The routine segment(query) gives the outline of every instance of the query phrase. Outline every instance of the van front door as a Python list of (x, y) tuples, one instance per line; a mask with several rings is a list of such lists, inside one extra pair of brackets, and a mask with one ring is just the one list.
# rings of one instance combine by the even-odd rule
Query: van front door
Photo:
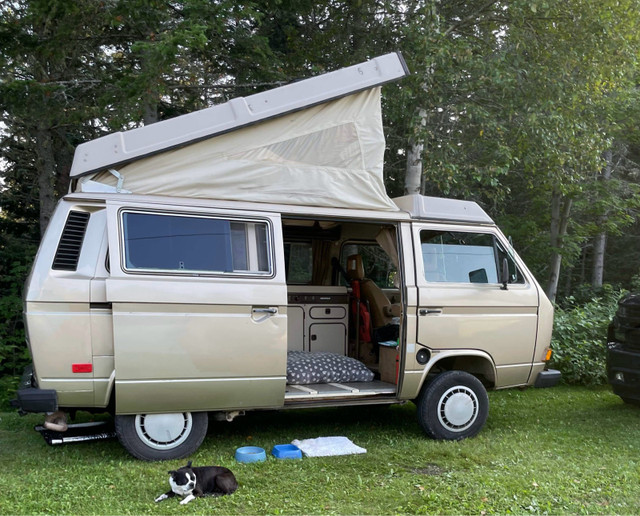
[[(433, 349), (464, 349), (485, 352), (493, 359), (497, 372), (496, 387), (503, 387), (526, 383), (530, 374), (536, 339), (538, 303), (538, 294), (534, 280), (523, 273), (526, 269), (509, 247), (497, 229), (435, 224), (413, 224), (418, 294), (418, 343)], [(509, 266), (509, 280), (506, 290), (500, 282), (499, 271), (505, 257)]]
[(116, 413), (121, 414), (164, 412), (227, 410), (283, 406), (286, 377), (287, 300), (280, 217), (276, 214), (253, 213), (145, 204), (108, 202), (108, 221), (110, 256), (110, 276), (106, 283), (108, 301), (112, 304), (116, 385)]

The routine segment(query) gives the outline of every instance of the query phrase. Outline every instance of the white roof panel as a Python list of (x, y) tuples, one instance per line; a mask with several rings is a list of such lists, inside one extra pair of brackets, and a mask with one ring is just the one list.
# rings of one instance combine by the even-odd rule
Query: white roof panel
[(414, 218), (442, 221), (462, 222), (466, 222), (486, 224), (495, 224), (491, 218), (477, 203), (470, 201), (424, 196), (415, 194), (392, 199), (399, 209), (406, 211)]

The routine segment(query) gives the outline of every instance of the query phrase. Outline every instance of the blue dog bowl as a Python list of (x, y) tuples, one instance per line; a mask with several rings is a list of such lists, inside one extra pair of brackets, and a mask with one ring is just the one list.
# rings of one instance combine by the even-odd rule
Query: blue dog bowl
[(302, 459), (302, 451), (296, 446), (292, 444), (282, 444), (280, 445), (275, 445), (272, 450), (272, 455), (278, 459)]
[(247, 446), (238, 448), (235, 453), (235, 458), (238, 462), (245, 463), (250, 463), (264, 461), (266, 460), (266, 454), (264, 449), (259, 447), (251, 446)]

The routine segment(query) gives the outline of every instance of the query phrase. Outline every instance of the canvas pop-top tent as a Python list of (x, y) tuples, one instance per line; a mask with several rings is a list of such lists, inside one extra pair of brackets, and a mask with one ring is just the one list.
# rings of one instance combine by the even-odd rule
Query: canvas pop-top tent
[(82, 144), (76, 149), (71, 174), (75, 191), (126, 192), (145, 194), (330, 207), (388, 210), (398, 209), (387, 195), (383, 183), (383, 160), (385, 145), (381, 116), (380, 89), (382, 84), (407, 75), (408, 71), (400, 54), (391, 53), (360, 64), (256, 94), (137, 129), (115, 133)]

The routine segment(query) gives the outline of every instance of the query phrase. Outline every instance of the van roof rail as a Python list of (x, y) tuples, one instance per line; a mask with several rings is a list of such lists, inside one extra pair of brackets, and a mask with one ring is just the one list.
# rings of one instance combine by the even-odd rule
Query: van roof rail
[(75, 178), (209, 138), (253, 124), (369, 89), (403, 77), (409, 74), (405, 61), (399, 51), (374, 58), (368, 61), (321, 75), (302, 80), (249, 96), (236, 98), (224, 103), (153, 124), (126, 131), (117, 132), (80, 144), (76, 149), (70, 174), (71, 178)]

